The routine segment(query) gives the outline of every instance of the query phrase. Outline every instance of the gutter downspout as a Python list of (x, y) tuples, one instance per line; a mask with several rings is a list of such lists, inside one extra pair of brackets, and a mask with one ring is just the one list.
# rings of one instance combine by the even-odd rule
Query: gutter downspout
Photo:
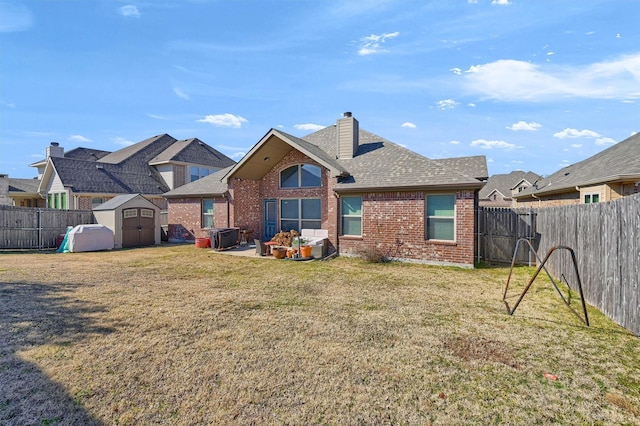
[(334, 196), (337, 200), (336, 211), (336, 230), (335, 241), (336, 255), (339, 255), (340, 240), (339, 239), (340, 217), (340, 196), (334, 189)]

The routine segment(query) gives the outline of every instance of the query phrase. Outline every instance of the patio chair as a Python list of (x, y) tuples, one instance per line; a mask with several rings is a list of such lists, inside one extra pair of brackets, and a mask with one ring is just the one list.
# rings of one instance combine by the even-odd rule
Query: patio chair
[(256, 255), (265, 256), (268, 254), (268, 249), (265, 243), (264, 243), (258, 239), (254, 239), (255, 244), (256, 248)]

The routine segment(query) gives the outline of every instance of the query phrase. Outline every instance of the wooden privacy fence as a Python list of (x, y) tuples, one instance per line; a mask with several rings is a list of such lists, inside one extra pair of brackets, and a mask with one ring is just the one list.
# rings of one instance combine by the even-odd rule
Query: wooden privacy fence
[[(640, 336), (640, 193), (611, 202), (530, 209), (479, 208), (478, 213), (478, 260), (500, 263), (511, 262), (516, 243), (519, 238), (530, 239), (540, 258), (544, 258), (548, 251), (555, 246), (568, 246), (574, 250), (576, 257), (585, 300), (616, 322), (636, 334)], [(575, 290), (577, 281), (569, 252), (557, 251), (549, 258), (546, 267), (555, 278), (565, 281)], [(516, 262), (520, 264), (536, 264), (535, 258), (531, 259), (525, 244), (521, 244), (522, 249), (516, 254)]]
[[(578, 268), (586, 301), (622, 326), (640, 336), (640, 194), (609, 202), (537, 209), (537, 228), (541, 238), (538, 251), (542, 257), (551, 248), (557, 245), (564, 245), (573, 248), (577, 258)], [(570, 257), (565, 254), (550, 257), (546, 267), (557, 277), (565, 276), (567, 282), (573, 286), (576, 282)]]
[(93, 211), (47, 209), (6, 206), (0, 206), (0, 249), (44, 249), (56, 247), (58, 236), (65, 233), (68, 226), (74, 226), (82, 224), (96, 224)]
[[(500, 263), (511, 264), (518, 238), (527, 238), (535, 248), (539, 242), (539, 236), (536, 231), (536, 213), (533, 209), (486, 208), (479, 207), (477, 214), (478, 244), (476, 252), (477, 260), (493, 263)], [(519, 250), (516, 256), (516, 263), (531, 265), (535, 264), (535, 256), (530, 254), (528, 250)]]

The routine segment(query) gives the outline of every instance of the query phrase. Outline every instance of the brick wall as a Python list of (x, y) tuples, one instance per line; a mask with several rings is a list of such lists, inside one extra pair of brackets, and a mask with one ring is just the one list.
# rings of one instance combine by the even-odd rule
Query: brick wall
[[(178, 199), (171, 199), (168, 206), (168, 223), (167, 232), (169, 241), (186, 239), (191, 240), (209, 236), (209, 229), (202, 228), (201, 209), (201, 198), (180, 198)], [(227, 203), (223, 197), (214, 198), (214, 227), (228, 227), (227, 214)]]
[(232, 197), (235, 226), (252, 230), (257, 239), (263, 235), (263, 199), (276, 199), (277, 207), (279, 213), (279, 200), (283, 198), (320, 198), (323, 210), (321, 217), (322, 228), (327, 230), (328, 222), (328, 217), (326, 208), (329, 191), (327, 180), (327, 170), (323, 169), (322, 174), (322, 188), (302, 188), (284, 189), (280, 188), (280, 172), (290, 166), (302, 163), (320, 165), (298, 151), (293, 150), (279, 162), (259, 181), (243, 179), (232, 179), (230, 183), (230, 192)]
[(425, 239), (425, 196), (429, 193), (421, 192), (390, 192), (363, 194), (363, 202), (362, 237), (340, 237), (339, 248), (341, 254), (357, 255), (363, 250), (374, 249), (392, 258), (430, 263), (454, 264), (472, 266), (474, 261), (474, 191), (457, 191), (456, 196), (456, 242), (430, 241)]
[[(339, 249), (341, 254), (358, 255), (362, 249), (375, 248), (394, 258), (427, 263), (436, 263), (474, 266), (474, 191), (457, 191), (456, 196), (456, 242), (429, 241), (425, 239), (425, 192), (377, 192), (363, 195), (363, 236), (355, 237), (339, 237), (339, 198), (334, 195), (335, 179), (329, 177), (326, 168), (322, 173), (322, 188), (310, 188), (280, 189), (279, 172), (294, 164), (317, 163), (295, 150), (288, 154), (259, 181), (234, 178), (229, 181), (229, 224), (223, 216), (227, 214), (225, 198), (216, 199), (214, 210), (216, 227), (233, 226), (251, 230), (255, 238), (261, 238), (263, 230), (263, 199), (275, 199), (279, 210), (279, 200), (283, 198), (320, 198), (322, 207), (321, 228), (329, 230), (329, 253)], [(184, 229), (198, 237), (204, 235), (200, 226), (200, 199), (171, 199), (169, 205), (169, 238)]]

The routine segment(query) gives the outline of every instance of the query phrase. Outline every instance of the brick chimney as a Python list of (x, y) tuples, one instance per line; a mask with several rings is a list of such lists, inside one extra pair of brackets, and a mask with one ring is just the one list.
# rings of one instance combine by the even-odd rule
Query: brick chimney
[(54, 157), (64, 157), (64, 148), (59, 146), (59, 142), (51, 142), (50, 146), (46, 148), (46, 152), (47, 158)]
[(359, 122), (353, 117), (351, 112), (345, 112), (342, 118), (337, 120), (337, 158), (342, 159), (350, 159), (355, 156), (359, 145)]

